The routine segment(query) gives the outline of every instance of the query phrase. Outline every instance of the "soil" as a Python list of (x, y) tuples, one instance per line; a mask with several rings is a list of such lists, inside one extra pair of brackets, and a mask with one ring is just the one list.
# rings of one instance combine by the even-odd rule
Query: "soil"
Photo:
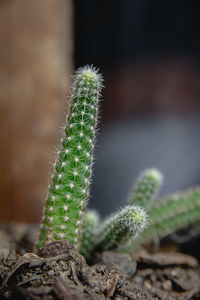
[(131, 256), (127, 254), (122, 254), (110, 251), (95, 255), (93, 262), (89, 265), (81, 255), (76, 251), (72, 245), (65, 241), (54, 242), (47, 245), (37, 253), (32, 253), (34, 236), (37, 231), (37, 226), (33, 225), (19, 224), (11, 224), (7, 226), (1, 224), (0, 229), (0, 299), (45, 299), (43, 300), (62, 299), (93, 299), (97, 300), (110, 299), (156, 299), (171, 300), (178, 299), (183, 300), (188, 299), (200, 299), (200, 270), (198, 261), (195, 257), (181, 253), (177, 247), (161, 248), (159, 252), (151, 253), (144, 249)]

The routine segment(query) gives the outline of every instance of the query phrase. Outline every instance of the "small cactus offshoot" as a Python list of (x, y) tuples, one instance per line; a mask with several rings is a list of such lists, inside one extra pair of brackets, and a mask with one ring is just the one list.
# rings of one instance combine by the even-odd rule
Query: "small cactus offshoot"
[(162, 183), (162, 176), (159, 171), (153, 169), (145, 170), (138, 179), (134, 187), (128, 200), (128, 205), (104, 220), (100, 224), (98, 214), (94, 211), (89, 211), (84, 214), (84, 209), (86, 206), (89, 195), (93, 158), (93, 152), (99, 108), (99, 100), (102, 84), (102, 79), (95, 68), (87, 66), (78, 70), (74, 78), (70, 108), (65, 129), (65, 135), (61, 142), (61, 147), (54, 168), (54, 172), (49, 190), (37, 245), (38, 249), (44, 246), (46, 243), (63, 239), (75, 245), (78, 250), (82, 254), (89, 260), (93, 251), (102, 251), (106, 249), (117, 249), (124, 252), (132, 252), (143, 243), (149, 241), (155, 237), (162, 237), (167, 234), (190, 225), (200, 222), (200, 187), (191, 189), (185, 192), (162, 198), (156, 199), (160, 187)]
[(83, 218), (83, 221), (81, 231), (80, 244), (79, 251), (85, 258), (89, 259), (90, 257), (90, 255), (95, 243), (96, 233), (97, 229), (99, 225), (99, 218), (100, 220), (98, 213), (94, 210), (88, 210), (85, 214)]
[(145, 207), (149, 207), (154, 199), (155, 199), (159, 191), (160, 187), (162, 183), (162, 176), (160, 172), (158, 170), (154, 169), (149, 169), (142, 172), (142, 173), (138, 179), (130, 196), (129, 201), (130, 205), (137, 205)]
[(93, 152), (95, 133), (97, 122), (99, 101), (102, 79), (95, 69), (90, 67), (85, 67), (78, 70), (74, 78), (74, 82), (71, 100), (70, 111), (68, 115), (65, 131), (65, 136), (62, 140), (62, 145), (56, 163), (51, 185), (50, 186), (40, 233), (38, 241), (37, 248), (41, 247), (47, 242), (56, 240), (65, 239), (78, 246), (78, 240), (81, 226), (83, 211), (86, 205), (89, 194), (89, 190), (91, 174), (91, 168), (93, 160)]
[(139, 232), (143, 230), (147, 222), (147, 218), (145, 210), (137, 206), (127, 206), (121, 210), (110, 217), (106, 219), (100, 228), (97, 232), (97, 241), (96, 248), (99, 250), (112, 249), (120, 247), (123, 243), (127, 242), (131, 238), (136, 237)]

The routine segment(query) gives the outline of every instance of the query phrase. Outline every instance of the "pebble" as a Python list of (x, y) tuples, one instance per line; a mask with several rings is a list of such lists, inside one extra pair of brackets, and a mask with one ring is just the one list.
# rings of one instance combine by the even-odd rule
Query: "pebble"
[(165, 280), (167, 281), (164, 281), (162, 285), (164, 290), (169, 291), (173, 290), (172, 289), (172, 282), (169, 280)]
[(54, 272), (55, 271), (52, 270), (48, 271), (48, 275), (51, 276), (55, 275), (54, 274)]
[(143, 278), (140, 276), (135, 276), (134, 278), (134, 282), (138, 284), (141, 284), (143, 282)]
[(172, 276), (176, 277), (178, 275), (178, 271), (176, 270), (172, 270), (171, 273)]
[(109, 264), (117, 266), (122, 273), (127, 277), (125, 278), (129, 278), (132, 276), (136, 273), (136, 268), (137, 266), (136, 261), (133, 260), (130, 255), (127, 254), (117, 253), (110, 251), (105, 251), (102, 255), (101, 260), (103, 264), (109, 265)]

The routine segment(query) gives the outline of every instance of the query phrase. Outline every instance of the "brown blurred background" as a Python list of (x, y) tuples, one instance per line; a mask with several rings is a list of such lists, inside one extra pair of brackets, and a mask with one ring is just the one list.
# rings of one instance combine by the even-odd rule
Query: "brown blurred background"
[(58, 142), (58, 131), (64, 120), (65, 94), (68, 90), (72, 71), (72, 26), (73, 18), (71, 1), (53, 0), (43, 1), (33, 0), (2, 0), (0, 4), (0, 77), (1, 91), (0, 95), (1, 131), (0, 165), (1, 165), (0, 189), (1, 201), (0, 218), (7, 221), (13, 220), (34, 222), (39, 220), (42, 202), (46, 195), (50, 167), (49, 162), (53, 162), (55, 146)]
[(64, 123), (66, 107), (65, 96), (69, 94), (69, 88), (73, 69), (86, 64), (92, 64), (100, 68), (105, 80), (99, 136), (96, 149), (96, 159), (91, 196), (91, 206), (98, 208), (102, 214), (108, 213), (115, 208), (123, 205), (130, 186), (141, 170), (150, 167), (157, 167), (165, 174), (163, 193), (172, 192), (200, 183), (200, 141), (199, 137), (200, 123), (200, 67), (199, 62), (200, 54), (200, 21), (199, 17), (200, 3), (196, 1), (124, 0), (87, 0), (83, 1), (57, 0), (0, 0), (0, 86), (1, 90), (0, 99), (1, 150), (0, 163), (1, 167), (0, 184), (1, 205), (0, 219), (8, 221), (12, 220), (34, 222), (39, 221), (42, 204), (45, 198), (51, 171), (49, 162), (54, 162), (56, 144), (58, 145), (61, 132), (60, 128)]

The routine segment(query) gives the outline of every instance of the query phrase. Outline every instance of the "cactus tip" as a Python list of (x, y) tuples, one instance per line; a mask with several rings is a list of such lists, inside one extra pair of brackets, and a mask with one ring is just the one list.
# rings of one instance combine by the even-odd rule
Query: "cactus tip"
[(135, 230), (135, 226), (137, 226), (137, 230), (140, 231), (144, 231), (142, 230), (146, 227), (147, 221), (147, 214), (145, 209), (141, 207), (133, 205), (132, 206), (128, 206), (127, 209), (131, 211), (132, 218), (130, 218), (131, 223), (130, 226), (130, 230), (134, 223), (134, 232)]
[(80, 75), (83, 76), (88, 79), (92, 80), (96, 82), (98, 82), (99, 87), (102, 87), (103, 78), (101, 74), (99, 73), (99, 69), (93, 66), (94, 65), (89, 66), (91, 65), (87, 65), (83, 67), (80, 67), (75, 73), (75, 77), (79, 77)]
[(163, 179), (163, 175), (156, 169), (152, 169), (154, 168), (148, 170), (149, 177), (150, 176), (156, 180), (158, 182), (162, 183)]

